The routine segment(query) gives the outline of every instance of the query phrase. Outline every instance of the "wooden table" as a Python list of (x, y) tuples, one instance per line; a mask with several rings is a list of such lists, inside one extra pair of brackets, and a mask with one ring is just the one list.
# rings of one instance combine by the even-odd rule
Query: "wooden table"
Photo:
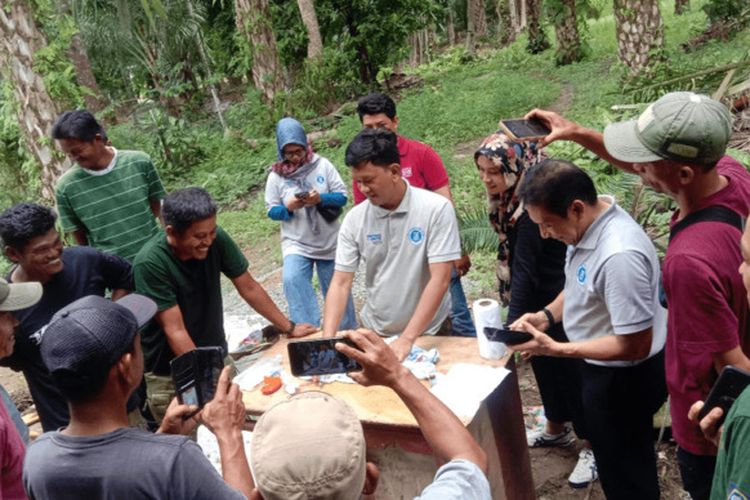
[[(462, 420), (488, 455), (488, 473), (493, 499), (530, 500), (535, 497), (514, 362), (510, 356), (496, 361), (485, 360), (479, 356), (476, 338), (422, 336), (416, 344), (425, 349), (437, 348), (441, 356), (436, 369), (445, 374), (455, 363), (471, 363), (508, 368), (511, 372), (483, 403), (470, 421)], [(437, 467), (430, 448), (422, 436), (414, 418), (404, 404), (391, 389), (383, 387), (366, 387), (338, 382), (320, 385), (299, 379), (299, 392), (311, 390), (323, 391), (343, 400), (352, 406), (363, 425), (368, 451), (368, 457), (378, 464), (381, 474), (376, 496), (383, 499), (412, 498), (431, 482)], [(258, 416), (275, 404), (290, 396), (282, 389), (269, 396), (262, 395), (259, 387), (242, 395), (249, 415)], [(291, 373), (286, 348), (287, 340), (281, 340), (265, 353), (264, 357), (282, 354), (283, 365), (287, 373)]]

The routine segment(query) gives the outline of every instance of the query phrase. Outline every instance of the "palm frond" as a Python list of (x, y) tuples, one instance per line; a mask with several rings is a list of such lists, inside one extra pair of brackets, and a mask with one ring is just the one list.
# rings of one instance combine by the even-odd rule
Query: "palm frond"
[(496, 233), (489, 223), (487, 213), (483, 209), (475, 208), (461, 211), (457, 215), (462, 247), (463, 252), (467, 254), (477, 251), (485, 251), (492, 252), (497, 250), (498, 242), (498, 238)]

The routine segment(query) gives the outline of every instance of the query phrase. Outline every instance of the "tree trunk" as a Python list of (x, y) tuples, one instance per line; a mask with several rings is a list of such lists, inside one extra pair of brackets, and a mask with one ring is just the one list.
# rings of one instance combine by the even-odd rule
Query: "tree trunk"
[(466, 38), (465, 42), (466, 53), (471, 57), (475, 56), (476, 52), (475, 37), (475, 18), (473, 14), (475, 8), (473, 4), (473, 0), (467, 0), (467, 23)]
[(273, 30), (270, 21), (271, 17), (268, 0), (235, 0), (235, 7), (236, 23), (239, 33), (243, 35), (247, 41), (252, 55), (252, 77), (255, 87), (259, 89), (267, 102), (272, 101), (276, 92), (281, 88), (281, 77), (277, 46)]
[(56, 155), (48, 135), (58, 113), (58, 109), (46, 90), (42, 77), (33, 71), (34, 54), (47, 45), (44, 37), (34, 23), (30, 7), (26, 0), (5, 0), (4, 6), (0, 10), (0, 69), (4, 69), (13, 87), (13, 91), (17, 102), (17, 116), (26, 146), (41, 166), (41, 193), (44, 200), (49, 203), (54, 203), (54, 185), (57, 179), (70, 165), (69, 161), (64, 157)]
[(577, 25), (576, 0), (561, 0), (558, 12), (552, 12), (555, 20), (555, 28), (557, 43), (557, 50), (555, 56), (556, 64), (561, 65), (566, 65), (582, 59), (583, 53), (581, 41)]
[(455, 15), (452, 6), (449, 4), (447, 8), (447, 19), (446, 21), (448, 42), (449, 46), (455, 45), (457, 40), (456, 38), (455, 23)]
[(501, 48), (506, 46), (514, 41), (517, 34), (514, 27), (509, 3), (505, 0), (497, 0), (496, 5), (496, 13), (498, 20), (497, 32), (499, 44)]
[(675, 0), (675, 4), (674, 13), (677, 15), (681, 15), (685, 12), (690, 9), (690, 4), (689, 0)]
[[(72, 37), (68, 55), (74, 67), (78, 85), (87, 89), (84, 93), (84, 101), (87, 109), (94, 113), (103, 110), (107, 104), (107, 100), (103, 98), (92, 70), (90, 62), (85, 45), (79, 33), (75, 33)], [(62, 15), (71, 15), (70, 8), (68, 0), (59, 0), (58, 4), (58, 12)]]
[(619, 58), (629, 68), (631, 76), (638, 76), (647, 73), (654, 62), (659, 59), (664, 45), (664, 28), (658, 0), (614, 0), (614, 9)]
[(542, 27), (541, 20), (541, 0), (524, 0), (527, 7), (528, 21), (528, 38), (527, 51), (532, 54), (536, 54), (542, 52), (551, 46)]
[(307, 31), (308, 37), (307, 56), (308, 60), (322, 56), (323, 46), (315, 8), (314, 0), (297, 0), (298, 5), (302, 19)]
[(476, 37), (482, 37), (486, 35), (487, 31), (487, 24), (485, 8), (485, 0), (467, 0), (467, 17), (471, 17), (473, 23), (474, 33)]
[(527, 2), (523, 0), (520, 0), (517, 4), (520, 10), (519, 15), (520, 20), (519, 23), (521, 29), (526, 28), (527, 24)]
[(519, 8), (518, 3), (524, 0), (508, 0), (508, 6), (510, 22), (510, 26), (513, 33), (512, 39), (514, 39), (520, 30), (520, 12)]

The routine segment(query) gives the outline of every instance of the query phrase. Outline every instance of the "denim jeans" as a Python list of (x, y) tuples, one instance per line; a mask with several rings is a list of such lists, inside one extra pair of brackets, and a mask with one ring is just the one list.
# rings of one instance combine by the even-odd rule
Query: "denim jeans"
[(477, 333), (472, 318), (458, 273), (454, 267), (452, 270), (450, 286), (449, 289), (451, 296), (452, 307), (450, 315), (453, 331), (453, 336), (476, 337)]
[[(313, 271), (313, 266), (317, 267), (317, 275), (324, 300), (334, 272), (334, 260), (328, 260), (314, 259), (292, 253), (284, 258), (283, 269), (283, 289), (288, 303), (290, 319), (296, 323), (308, 323), (317, 327), (321, 326), (321, 317), (316, 294), (312, 283)], [(351, 294), (350, 293), (344, 315), (337, 330), (355, 329), (357, 325), (355, 311)]]

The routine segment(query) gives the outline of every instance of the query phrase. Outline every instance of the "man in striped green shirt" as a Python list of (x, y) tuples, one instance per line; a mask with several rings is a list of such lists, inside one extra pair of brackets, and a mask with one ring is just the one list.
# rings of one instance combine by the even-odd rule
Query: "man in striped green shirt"
[(157, 172), (148, 155), (138, 151), (117, 150), (108, 144), (106, 133), (90, 112), (84, 110), (62, 112), (53, 127), (52, 135), (60, 147), (76, 164), (57, 181), (56, 189), (57, 206), (63, 231), (72, 234), (79, 245), (89, 245), (104, 251), (118, 255), (132, 262), (136, 254), (147, 240), (159, 231), (160, 201), (166, 194)]

